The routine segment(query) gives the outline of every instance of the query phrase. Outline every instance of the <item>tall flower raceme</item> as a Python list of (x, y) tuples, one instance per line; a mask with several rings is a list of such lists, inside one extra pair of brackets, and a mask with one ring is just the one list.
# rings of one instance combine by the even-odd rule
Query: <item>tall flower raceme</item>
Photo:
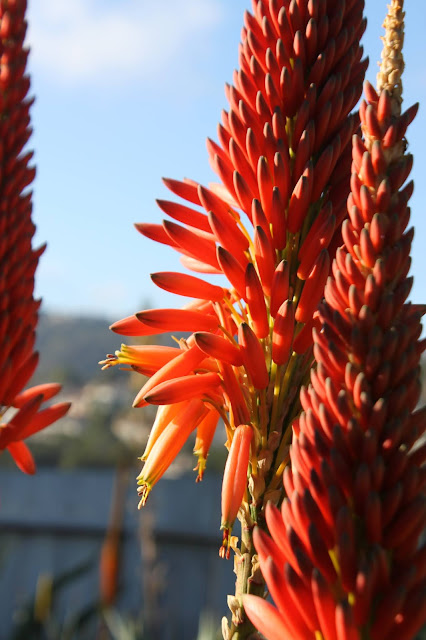
[[(345, 217), (350, 175), (350, 140), (360, 121), (349, 115), (360, 97), (366, 65), (359, 42), (365, 27), (362, 0), (272, 0), (253, 2), (253, 15), (246, 13), (239, 59), (240, 67), (227, 91), (230, 107), (218, 129), (219, 144), (208, 139), (209, 159), (221, 182), (205, 187), (193, 181), (164, 180), (167, 187), (187, 203), (159, 200), (161, 210), (170, 217), (161, 224), (136, 224), (136, 228), (145, 236), (176, 249), (184, 266), (199, 274), (224, 274), (230, 284), (224, 287), (206, 281), (202, 277), (172, 272), (155, 273), (151, 277), (160, 288), (196, 299), (182, 309), (147, 310), (113, 324), (111, 329), (125, 336), (141, 336), (189, 331), (189, 338), (178, 340), (176, 347), (126, 345), (102, 363), (107, 367), (122, 363), (149, 377), (135, 399), (134, 406), (160, 405), (143, 458), (145, 464), (138, 479), (141, 505), (191, 434), (196, 433), (195, 451), (198, 457), (198, 479), (202, 478), (210, 444), (220, 417), (224, 421), (229, 452), (224, 479), (222, 501), (223, 555), (228, 557), (232, 546), (236, 550), (237, 596), (232, 602), (233, 624), (229, 637), (238, 629), (240, 639), (253, 628), (249, 623), (246, 630), (240, 595), (246, 590), (263, 593), (264, 586), (255, 560), (251, 534), (254, 523), (262, 519), (263, 504), (270, 496), (281, 496), (280, 478), (287, 461), (291, 422), (300, 410), (298, 390), (307, 377), (312, 360), (312, 328), (316, 323), (315, 313), (330, 267), (330, 254), (339, 243), (341, 221)], [(237, 549), (230, 532), (238, 513), (243, 524), (241, 548)]]
[(26, 31), (25, 10), (26, 0), (0, 0), (0, 263), (1, 267), (0, 290), (0, 452), (7, 449), (20, 469), (28, 473), (35, 473), (35, 463), (24, 440), (64, 415), (69, 407), (69, 403), (58, 403), (46, 408), (41, 405), (59, 392), (61, 386), (55, 383), (39, 385), (23, 391), (36, 368), (39, 354), (33, 351), (40, 301), (34, 299), (34, 275), (38, 260), (45, 247), (34, 250), (31, 242), (35, 229), (31, 219), (31, 192), (27, 190), (34, 178), (35, 170), (30, 164), (33, 153), (23, 151), (31, 133), (29, 113), (32, 100), (27, 98), (30, 82), (29, 77), (25, 74), (28, 51), (23, 45)]
[(247, 614), (268, 640), (411, 640), (426, 620), (425, 593), (425, 546), (418, 547), (426, 510), (424, 487), (425, 446), (417, 446), (426, 425), (426, 409), (416, 409), (420, 391), (419, 359), (426, 342), (420, 340), (422, 307), (406, 302), (413, 279), (408, 277), (413, 230), (408, 228), (410, 213), (408, 202), (414, 186), (407, 182), (413, 159), (406, 151), (405, 130), (417, 112), (417, 104), (401, 115), (401, 88), (403, 25), (402, 1), (392, 0), (386, 22), (385, 46), (377, 91), (368, 83), (365, 88), (366, 101), (361, 104), (362, 137), (353, 137), (352, 190), (348, 200), (349, 219), (342, 226), (344, 245), (338, 249), (320, 310), (321, 329), (314, 334), (317, 369), (311, 372), (311, 385), (300, 394), (304, 411), (295, 422), (290, 467), (283, 476), (287, 497), (280, 510), (271, 503), (266, 506), (266, 519), (271, 537), (258, 528), (254, 536), (261, 567), (276, 607), (254, 596), (244, 597)]

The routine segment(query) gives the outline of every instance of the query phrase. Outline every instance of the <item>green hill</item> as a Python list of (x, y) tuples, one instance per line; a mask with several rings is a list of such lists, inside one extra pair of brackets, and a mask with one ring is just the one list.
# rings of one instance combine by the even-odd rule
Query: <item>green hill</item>
[[(37, 332), (36, 348), (40, 353), (40, 360), (39, 365), (32, 381), (33, 384), (52, 381), (78, 386), (82, 386), (88, 382), (102, 376), (101, 368), (97, 363), (104, 358), (106, 354), (113, 352), (120, 347), (121, 342), (126, 340), (125, 337), (118, 336), (109, 330), (109, 321), (104, 318), (83, 317), (42, 313), (40, 317)], [(112, 369), (107, 376), (117, 375), (119, 371)]]

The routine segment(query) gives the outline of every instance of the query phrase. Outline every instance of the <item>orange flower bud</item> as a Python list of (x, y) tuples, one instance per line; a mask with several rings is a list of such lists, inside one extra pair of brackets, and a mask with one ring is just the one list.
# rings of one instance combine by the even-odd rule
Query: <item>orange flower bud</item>
[(217, 373), (209, 372), (210, 373), (188, 375), (163, 382), (152, 388), (144, 397), (145, 401), (151, 404), (171, 404), (189, 399), (193, 397), (200, 397), (216, 389), (221, 383), (221, 379)]
[(248, 239), (238, 227), (235, 220), (228, 214), (229, 221), (226, 223), (212, 212), (210, 212), (208, 216), (211, 227), (218, 241), (226, 249), (234, 254), (238, 254), (238, 259), (243, 261), (247, 260), (244, 255), (244, 251), (248, 250), (249, 243)]
[[(198, 194), (201, 204), (208, 213), (213, 212), (220, 220), (226, 224), (233, 222), (239, 218), (238, 214), (223, 200), (211, 190), (199, 184), (198, 189)], [(208, 229), (208, 231), (211, 231), (210, 225)]]
[(294, 189), (290, 199), (288, 214), (288, 230), (293, 233), (299, 232), (305, 216), (311, 202), (311, 196), (313, 184), (313, 169), (310, 163), (299, 179)]
[(135, 223), (134, 225), (137, 231), (142, 235), (159, 243), (171, 246), (177, 250), (178, 245), (167, 233), (163, 226), (158, 224), (148, 223)]
[(207, 216), (189, 207), (170, 201), (157, 199), (156, 202), (163, 212), (178, 221), (204, 231), (210, 232), (211, 231)]
[(280, 307), (277, 313), (274, 325), (272, 339), (272, 358), (275, 363), (279, 365), (284, 364), (288, 359), (293, 341), (294, 327), (294, 309), (292, 301), (286, 300)]
[(215, 359), (223, 361), (235, 366), (241, 366), (243, 362), (243, 357), (240, 349), (229, 340), (218, 335), (205, 332), (198, 332), (194, 334), (196, 345), (205, 353)]
[(237, 379), (233, 367), (225, 363), (222, 363), (221, 370), (223, 378), (223, 385), (224, 391), (228, 397), (231, 405), (233, 416), (233, 420), (235, 424), (241, 424), (250, 420), (248, 407), (242, 390), (239, 375)]
[(201, 204), (198, 194), (198, 184), (192, 181), (184, 181), (184, 182), (169, 178), (163, 178), (162, 180), (166, 187), (176, 195), (194, 204), (199, 205)]
[(262, 346), (254, 333), (247, 323), (243, 323), (239, 326), (238, 333), (239, 342), (243, 353), (245, 367), (251, 379), (253, 384), (256, 389), (265, 389), (269, 383), (269, 377), (265, 361), (265, 355)]
[(262, 598), (248, 594), (244, 594), (243, 599), (244, 609), (247, 615), (255, 627), (260, 630), (269, 640), (291, 640), (295, 637), (289, 631), (279, 611), (267, 601)]
[(191, 310), (181, 309), (151, 309), (140, 312), (136, 315), (141, 324), (141, 328), (147, 327), (150, 329), (156, 329), (155, 333), (163, 333), (171, 331), (197, 331), (201, 330), (211, 331), (216, 329), (218, 325), (218, 321), (216, 316)]
[(250, 424), (239, 425), (235, 431), (229, 452), (224, 472), (222, 488), (222, 512), (221, 529), (224, 529), (223, 539), (223, 543), (219, 553), (223, 557), (229, 558), (230, 552), (230, 538), (233, 524), (236, 518), (242, 502), (247, 482), (247, 473), (249, 461), (250, 447), (253, 435), (253, 428)]
[(20, 408), (30, 400), (36, 396), (41, 395), (43, 396), (43, 400), (45, 401), (51, 398), (58, 393), (61, 389), (61, 385), (57, 383), (45, 383), (30, 388), (23, 391), (14, 397), (13, 402), (13, 406), (16, 408)]
[[(204, 357), (203, 353), (196, 345), (188, 349), (180, 352), (180, 354), (161, 368), (149, 379), (136, 396), (132, 406), (136, 407), (141, 407), (147, 404), (145, 397), (151, 389), (165, 381), (183, 376), (191, 372), (197, 367)], [(168, 401), (160, 404), (170, 404)]]
[(218, 261), (223, 272), (226, 276), (233, 287), (241, 298), (246, 299), (245, 286), (245, 276), (244, 271), (240, 263), (227, 250), (220, 246), (217, 248), (217, 255)]
[(116, 333), (120, 335), (130, 336), (153, 335), (157, 334), (158, 332), (156, 329), (142, 324), (136, 315), (129, 316), (113, 323), (109, 328)]
[(167, 220), (163, 222), (163, 226), (170, 238), (178, 245), (177, 250), (183, 253), (208, 264), (216, 268), (219, 266), (216, 257), (215, 235), (192, 228), (183, 227), (173, 222)]
[(255, 228), (254, 239), (256, 263), (258, 265), (260, 276), (265, 293), (269, 297), (271, 294), (271, 287), (275, 269), (275, 250), (271, 243), (269, 242), (268, 237), (263, 228), (259, 226)]
[(18, 468), (25, 473), (31, 475), (35, 474), (36, 470), (35, 462), (31, 453), (25, 442), (17, 440), (18, 441), (12, 442), (7, 446), (7, 449), (13, 458)]
[(185, 296), (207, 300), (218, 301), (223, 298), (224, 292), (221, 287), (211, 284), (199, 278), (186, 274), (171, 272), (160, 272), (151, 274), (152, 281), (160, 288), (175, 294)]
[(323, 249), (320, 253), (316, 262), (304, 285), (300, 299), (296, 310), (295, 317), (296, 321), (306, 323), (312, 318), (313, 314), (317, 307), (319, 302), (323, 295), (324, 287), (326, 281), (329, 274), (330, 266), (330, 259), (327, 250)]
[(273, 277), (271, 289), (270, 312), (271, 316), (275, 318), (279, 308), (288, 297), (289, 289), (289, 266), (287, 261), (283, 260), (277, 266)]
[(269, 333), (269, 326), (263, 289), (253, 263), (248, 263), (245, 275), (246, 292), (246, 296), (249, 307), (250, 313), (253, 323), (253, 329), (258, 338), (265, 338)]

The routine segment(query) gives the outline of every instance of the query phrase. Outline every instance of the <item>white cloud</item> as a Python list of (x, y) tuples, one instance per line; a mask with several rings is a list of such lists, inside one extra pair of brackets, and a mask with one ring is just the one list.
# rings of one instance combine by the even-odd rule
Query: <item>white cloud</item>
[(203, 38), (207, 32), (219, 22), (222, 16), (221, 4), (216, 0), (159, 0), (155, 2), (144, 0), (124, 0), (112, 3), (102, 0), (33, 0), (29, 8), (28, 43), (32, 49), (31, 62), (33, 67), (41, 70), (63, 84), (107, 83), (113, 86), (131, 77), (149, 77), (166, 70), (169, 62), (184, 53), (192, 37)]

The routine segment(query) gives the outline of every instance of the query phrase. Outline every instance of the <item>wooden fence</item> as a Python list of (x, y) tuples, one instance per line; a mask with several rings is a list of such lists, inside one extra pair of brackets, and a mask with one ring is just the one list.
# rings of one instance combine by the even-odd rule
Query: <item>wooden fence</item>
[[(118, 611), (134, 618), (142, 615), (150, 632), (146, 637), (158, 640), (196, 640), (200, 611), (210, 611), (220, 625), (221, 616), (227, 613), (226, 594), (233, 592), (234, 580), (231, 561), (223, 561), (217, 556), (221, 538), (220, 527), (220, 477), (207, 475), (201, 485), (195, 485), (194, 476), (184, 476), (174, 479), (163, 479), (155, 488), (144, 510), (138, 512), (133, 472), (116, 504), (123, 504), (120, 579), (121, 586), (117, 604)], [(88, 561), (92, 563), (88, 569), (58, 592), (55, 610), (60, 620), (68, 619), (97, 601), (99, 592), (99, 553), (109, 521), (116, 474), (113, 469), (62, 471), (41, 468), (33, 478), (11, 470), (0, 470), (0, 640), (12, 640), (16, 614), (34, 595), (40, 574), (59, 576)], [(78, 640), (93, 640), (101, 635), (94, 621), (78, 636)]]

